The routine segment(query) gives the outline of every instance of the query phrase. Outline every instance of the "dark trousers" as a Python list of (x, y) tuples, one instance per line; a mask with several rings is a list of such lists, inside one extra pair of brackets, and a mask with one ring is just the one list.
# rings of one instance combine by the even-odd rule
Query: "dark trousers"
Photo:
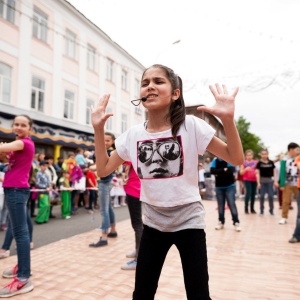
[(274, 208), (273, 193), (274, 195), (273, 186), (274, 185), (273, 181), (271, 182), (265, 183), (261, 183), (260, 196), (260, 211), (262, 215), (264, 212), (264, 199), (266, 193), (268, 195), (269, 205), (269, 211), (272, 215), (273, 213)]
[(89, 190), (89, 209), (92, 210), (93, 210), (94, 206), (96, 205), (97, 195), (97, 191), (95, 190)]
[(216, 194), (218, 206), (218, 210), (219, 220), (222, 224), (225, 224), (225, 208), (226, 200), (230, 210), (232, 216), (233, 224), (239, 223), (237, 207), (236, 208), (235, 197), (236, 190), (235, 186), (229, 186), (231, 187), (222, 188), (216, 187)]
[(135, 242), (136, 254), (138, 257), (138, 255), (140, 244), (141, 239), (143, 231), (142, 210), (142, 206), (141, 202), (138, 198), (131, 196), (127, 194), (126, 197), (126, 201), (128, 206), (131, 222), (132, 228), (134, 229), (135, 235)]
[(172, 245), (176, 246), (180, 254), (182, 265), (186, 292), (188, 300), (211, 300), (209, 295), (208, 278), (206, 239), (204, 230), (200, 229), (189, 229), (176, 232), (162, 232), (144, 225), (144, 227), (137, 263), (135, 283), (135, 288), (133, 295), (133, 300), (153, 300), (156, 292), (161, 271), (167, 254)]
[(249, 181), (245, 180), (244, 183), (246, 191), (245, 200), (245, 211), (248, 211), (249, 199), (250, 201), (250, 207), (251, 211), (254, 211), (254, 206), (256, 193), (257, 187), (257, 182)]

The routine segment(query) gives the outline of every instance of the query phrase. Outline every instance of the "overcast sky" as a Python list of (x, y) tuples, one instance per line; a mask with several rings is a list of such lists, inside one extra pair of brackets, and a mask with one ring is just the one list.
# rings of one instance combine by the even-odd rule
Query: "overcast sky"
[(194, 105), (202, 103), (209, 106), (214, 100), (208, 89), (208, 85), (217, 82), (226, 84), (229, 88), (240, 87), (240, 91), (236, 99), (236, 119), (242, 115), (251, 124), (250, 131), (260, 137), (262, 141), (269, 149), (271, 158), (286, 150), (287, 144), (292, 141), (300, 143), (300, 58), (300, 37), (299, 33), (300, 23), (300, 0), (254, 0), (250, 1), (236, 0), (153, 0), (149, 1), (137, 0), (68, 0), (75, 7), (146, 67), (156, 63), (162, 63), (172, 68), (183, 80), (186, 105)]

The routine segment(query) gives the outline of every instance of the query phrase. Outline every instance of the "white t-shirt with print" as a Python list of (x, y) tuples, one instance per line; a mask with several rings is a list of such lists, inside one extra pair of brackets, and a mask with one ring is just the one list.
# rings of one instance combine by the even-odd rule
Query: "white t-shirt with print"
[(286, 178), (285, 185), (290, 186), (297, 186), (298, 180), (298, 168), (294, 165), (296, 157), (295, 159), (295, 157), (291, 158), (292, 157), (287, 157), (286, 160)]
[(185, 121), (181, 126), (178, 132), (176, 142), (172, 138), (171, 129), (162, 132), (152, 133), (147, 132), (143, 124), (134, 126), (117, 138), (115, 142), (117, 154), (125, 161), (131, 161), (133, 166), (141, 181), (141, 193), (140, 200), (151, 205), (162, 207), (171, 207), (183, 205), (201, 200), (198, 185), (198, 155), (203, 155), (208, 145), (215, 134), (215, 130), (203, 120), (187, 114)]

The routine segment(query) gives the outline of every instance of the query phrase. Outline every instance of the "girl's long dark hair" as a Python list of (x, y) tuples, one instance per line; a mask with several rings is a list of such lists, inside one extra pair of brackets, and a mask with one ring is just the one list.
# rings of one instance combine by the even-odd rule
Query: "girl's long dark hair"
[(170, 68), (163, 65), (157, 64), (155, 64), (151, 66), (151, 67), (144, 71), (144, 74), (148, 69), (153, 68), (158, 68), (164, 71), (164, 72), (166, 76), (169, 80), (172, 86), (172, 95), (175, 89), (179, 89), (180, 90), (180, 94), (179, 98), (171, 103), (169, 110), (169, 112), (166, 117), (167, 120), (170, 120), (172, 128), (172, 135), (174, 139), (175, 139), (179, 129), (185, 120), (186, 113), (185, 109), (185, 105), (183, 96), (182, 85), (182, 81), (180, 77), (174, 73), (174, 71)]

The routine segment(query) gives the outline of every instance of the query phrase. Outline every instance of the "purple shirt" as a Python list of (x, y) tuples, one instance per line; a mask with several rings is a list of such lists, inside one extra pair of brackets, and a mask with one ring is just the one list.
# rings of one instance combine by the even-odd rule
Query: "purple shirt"
[(4, 188), (29, 188), (29, 177), (35, 150), (34, 144), (30, 137), (26, 137), (28, 138), (20, 139), (24, 145), (24, 149), (20, 150), (9, 153), (9, 164), (8, 169), (5, 175), (3, 185)]

